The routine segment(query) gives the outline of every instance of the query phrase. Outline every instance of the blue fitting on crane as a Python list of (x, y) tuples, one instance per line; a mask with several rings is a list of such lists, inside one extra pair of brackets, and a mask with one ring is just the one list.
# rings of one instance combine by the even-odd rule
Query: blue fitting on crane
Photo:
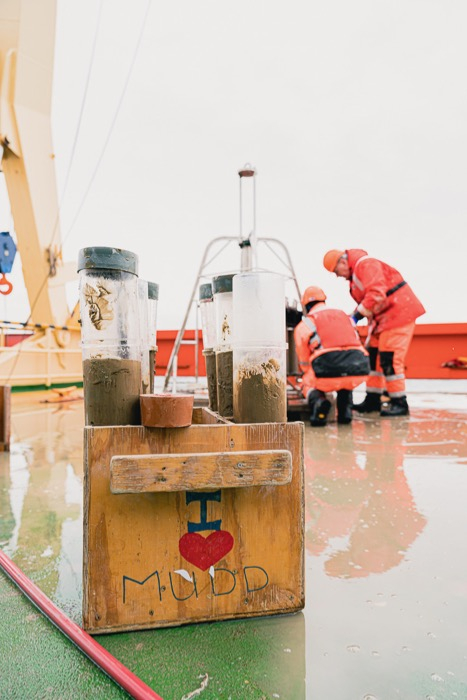
[(11, 272), (17, 249), (15, 244), (9, 232), (0, 232), (0, 273), (9, 273)]

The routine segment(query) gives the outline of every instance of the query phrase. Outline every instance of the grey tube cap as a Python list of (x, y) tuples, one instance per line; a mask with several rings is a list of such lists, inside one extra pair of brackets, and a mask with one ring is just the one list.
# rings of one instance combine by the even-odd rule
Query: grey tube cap
[(156, 283), (152, 282), (148, 282), (148, 299), (154, 300), (158, 300), (159, 298), (159, 285)]
[(212, 285), (211, 283), (205, 283), (199, 286), (199, 300), (212, 300), (213, 296)]
[(135, 253), (122, 249), (107, 247), (88, 247), (80, 250), (78, 256), (78, 266), (77, 271), (85, 269), (91, 270), (96, 269), (116, 270), (138, 275), (138, 257)]
[(222, 293), (232, 292), (233, 288), (233, 281), (234, 274), (227, 274), (214, 277), (212, 282), (213, 294)]

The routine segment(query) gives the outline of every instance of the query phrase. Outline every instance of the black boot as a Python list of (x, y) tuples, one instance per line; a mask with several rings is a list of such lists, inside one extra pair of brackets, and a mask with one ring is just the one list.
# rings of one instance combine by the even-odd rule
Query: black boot
[(325, 393), (315, 389), (310, 394), (308, 399), (310, 408), (310, 426), (317, 427), (325, 426), (327, 421), (327, 417), (331, 407), (330, 401), (326, 399)]
[(405, 416), (409, 414), (409, 409), (407, 401), (406, 396), (396, 397), (390, 398), (389, 403), (383, 405), (380, 411), (380, 415), (383, 417), (390, 417)]
[(352, 392), (349, 390), (339, 390), (337, 393), (337, 424), (347, 424), (351, 423), (352, 419)]
[(380, 411), (381, 407), (381, 396), (379, 393), (371, 392), (367, 392), (364, 399), (361, 403), (353, 405), (353, 409), (360, 413), (367, 413), (375, 411)]

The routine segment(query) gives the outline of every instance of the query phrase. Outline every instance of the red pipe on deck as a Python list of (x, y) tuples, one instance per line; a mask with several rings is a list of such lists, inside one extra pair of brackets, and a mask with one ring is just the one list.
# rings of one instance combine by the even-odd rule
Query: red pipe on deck
[(0, 566), (8, 576), (22, 591), (36, 607), (92, 661), (135, 700), (163, 700), (161, 697), (98, 643), (88, 634), (56, 607), (48, 597), (0, 550)]

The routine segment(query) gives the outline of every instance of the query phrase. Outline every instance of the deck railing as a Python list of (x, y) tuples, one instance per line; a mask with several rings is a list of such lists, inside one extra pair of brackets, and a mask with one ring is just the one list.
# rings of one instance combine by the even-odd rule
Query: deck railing
[(38, 337), (30, 330), (31, 326), (27, 329), (15, 329), (12, 334), (12, 324), (0, 322), (0, 384), (15, 386), (29, 386), (44, 385), (49, 387), (55, 384), (82, 383), (82, 373), (81, 348), (75, 343), (68, 347), (59, 347), (53, 335), (55, 331), (75, 331), (80, 329), (57, 328), (50, 326), (41, 326), (42, 335)]

